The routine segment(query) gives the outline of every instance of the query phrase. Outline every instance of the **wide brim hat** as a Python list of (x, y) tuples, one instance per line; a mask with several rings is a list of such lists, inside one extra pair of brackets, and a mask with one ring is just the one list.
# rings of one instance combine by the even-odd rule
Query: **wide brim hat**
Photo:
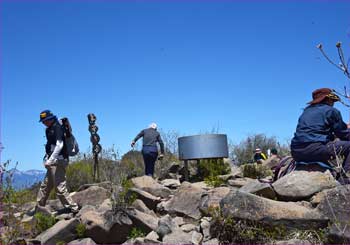
[(48, 120), (56, 118), (56, 116), (49, 110), (44, 110), (46, 111), (42, 111), (40, 114), (40, 118), (39, 122), (44, 122)]
[(340, 100), (339, 96), (336, 95), (332, 89), (328, 88), (321, 88), (312, 92), (312, 96), (313, 100), (307, 103), (313, 105), (313, 104), (317, 104), (321, 102), (327, 98), (329, 98), (333, 100), (334, 101), (338, 101)]

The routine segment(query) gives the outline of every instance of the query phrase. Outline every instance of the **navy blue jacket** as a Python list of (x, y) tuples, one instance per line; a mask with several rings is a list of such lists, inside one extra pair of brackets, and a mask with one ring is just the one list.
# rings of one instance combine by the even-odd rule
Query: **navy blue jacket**
[(295, 146), (302, 145), (306, 143), (312, 143), (317, 142), (326, 143), (333, 140), (336, 136), (341, 140), (350, 140), (350, 132), (346, 125), (343, 121), (340, 113), (337, 109), (332, 106), (325, 104), (317, 104), (315, 105), (311, 105), (306, 108), (300, 117), (298, 123), (294, 137), (291, 143), (291, 147)]

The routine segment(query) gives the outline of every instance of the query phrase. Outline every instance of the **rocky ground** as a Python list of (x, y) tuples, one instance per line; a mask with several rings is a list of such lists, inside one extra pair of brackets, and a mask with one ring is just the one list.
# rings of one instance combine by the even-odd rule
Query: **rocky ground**
[[(180, 182), (178, 173), (168, 173), (166, 178), (155, 180), (149, 176), (138, 177), (131, 179), (133, 185), (128, 190), (127, 195), (131, 205), (121, 205), (119, 200), (122, 188), (107, 182), (82, 186), (79, 191), (71, 194), (74, 201), (78, 203), (81, 209), (76, 215), (69, 213), (60, 213), (62, 206), (58, 200), (50, 200), (45, 209), (39, 211), (53, 215), (59, 222), (35, 237), (24, 237), (17, 241), (23, 244), (160, 244), (219, 244), (219, 239), (213, 235), (213, 224), (210, 210), (220, 207), (223, 217), (231, 217), (235, 219), (250, 221), (272, 226), (280, 225), (289, 230), (306, 230), (322, 228), (326, 228), (326, 236), (329, 241), (336, 243), (350, 243), (350, 185), (341, 186), (329, 173), (297, 171), (285, 176), (272, 184), (263, 183), (255, 179), (243, 178), (239, 169), (233, 169), (232, 173), (221, 177), (227, 184), (214, 188), (202, 182), (191, 183), (186, 181)], [(22, 212), (15, 215), (23, 223), (31, 224), (34, 220), (33, 211), (35, 203), (27, 203)], [(277, 244), (309, 244), (313, 242), (306, 239), (284, 240), (272, 241)], [(84, 227), (83, 235), (78, 233), (76, 228), (80, 225)], [(1, 228), (4, 237), (7, 230), (12, 228), (5, 225)], [(143, 235), (136, 238), (132, 231), (142, 231)], [(0, 216), (9, 215), (4, 210)]]

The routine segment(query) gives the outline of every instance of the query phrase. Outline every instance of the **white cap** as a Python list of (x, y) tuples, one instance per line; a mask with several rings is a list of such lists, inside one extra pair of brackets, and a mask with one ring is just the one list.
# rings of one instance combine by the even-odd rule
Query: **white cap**
[(157, 124), (153, 122), (153, 124), (152, 122), (149, 126), (149, 128), (157, 129)]

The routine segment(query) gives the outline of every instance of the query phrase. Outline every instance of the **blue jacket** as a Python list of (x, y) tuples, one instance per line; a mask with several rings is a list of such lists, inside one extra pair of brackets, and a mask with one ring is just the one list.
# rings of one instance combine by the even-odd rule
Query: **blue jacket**
[(291, 145), (292, 147), (309, 143), (319, 142), (324, 143), (334, 140), (335, 136), (342, 140), (350, 141), (350, 132), (346, 125), (343, 121), (340, 112), (335, 108), (329, 105), (325, 104), (317, 104), (315, 105), (311, 105), (306, 108), (300, 117), (298, 123), (294, 137), (292, 140)]

